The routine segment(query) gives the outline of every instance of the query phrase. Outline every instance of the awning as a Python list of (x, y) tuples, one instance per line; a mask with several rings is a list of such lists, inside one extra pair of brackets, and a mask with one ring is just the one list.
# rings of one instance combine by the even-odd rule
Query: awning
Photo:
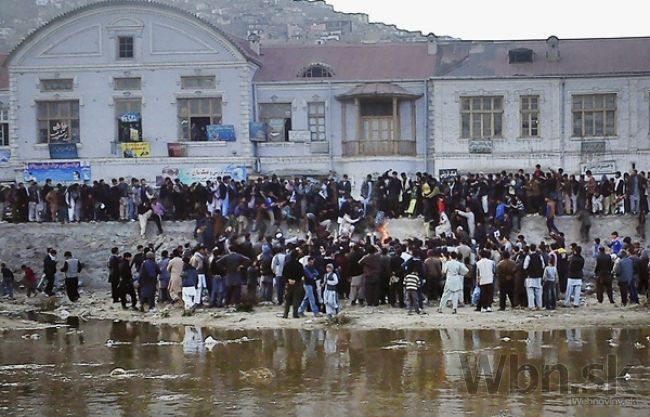
[(389, 83), (369, 83), (367, 84), (362, 84), (343, 94), (336, 96), (338, 100), (347, 100), (357, 98), (394, 98), (410, 100), (415, 100), (423, 96), (420, 94), (414, 94), (397, 85)]

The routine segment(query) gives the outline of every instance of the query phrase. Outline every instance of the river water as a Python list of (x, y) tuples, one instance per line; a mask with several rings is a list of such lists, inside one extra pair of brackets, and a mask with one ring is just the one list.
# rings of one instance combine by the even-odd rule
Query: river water
[[(9, 331), (0, 336), (0, 416), (370, 416), (515, 416), (568, 415), (600, 417), (649, 415), (650, 398), (650, 328), (602, 328), (541, 331), (443, 330), (297, 330), (229, 331), (184, 326), (157, 326), (149, 324), (104, 321), (82, 322), (69, 317), (68, 326), (34, 331)], [(544, 377), (544, 367), (558, 367), (550, 377)]]

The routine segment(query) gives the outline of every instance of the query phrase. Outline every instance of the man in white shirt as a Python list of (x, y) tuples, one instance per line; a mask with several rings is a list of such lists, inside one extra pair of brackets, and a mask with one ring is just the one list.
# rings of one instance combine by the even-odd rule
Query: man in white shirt
[(481, 259), (476, 263), (477, 279), (480, 290), (480, 298), (475, 311), (488, 312), (492, 312), (491, 305), (493, 301), (494, 282), (495, 262), (490, 259), (491, 255), (490, 251), (486, 250), (482, 250), (480, 254)]

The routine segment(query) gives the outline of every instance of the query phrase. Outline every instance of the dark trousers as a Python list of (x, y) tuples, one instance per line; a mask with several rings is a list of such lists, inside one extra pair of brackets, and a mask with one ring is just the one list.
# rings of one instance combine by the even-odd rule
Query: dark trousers
[(379, 286), (378, 291), (379, 291), (378, 295), (380, 304), (385, 304), (387, 300), (389, 293), (389, 281), (390, 277), (389, 276), (385, 276), (381, 278), (380, 279)]
[(152, 218), (157, 227), (159, 235), (160, 234), (164, 233), (163, 232), (161, 224), (161, 217), (158, 215), (154, 213), (153, 213), (150, 218), (151, 220)]
[(419, 303), (418, 296), (418, 291), (416, 290), (407, 290), (406, 293), (407, 298), (408, 302), (408, 311), (411, 312), (415, 309), (416, 313), (420, 313)]
[[(155, 289), (147, 289), (146, 291), (142, 291), (142, 289), (140, 293), (141, 295), (140, 299), (141, 309), (143, 309), (145, 304), (147, 304), (149, 309), (151, 309), (155, 308)], [(143, 293), (147, 295), (143, 296), (142, 295)]]
[(543, 300), (543, 305), (546, 309), (555, 310), (557, 301), (556, 286), (556, 282), (543, 282), (543, 292), (542, 296)]
[(114, 279), (110, 281), (111, 285), (111, 294), (113, 302), (117, 302), (121, 299), (120, 298), (121, 291), (119, 287), (119, 283), (118, 279)]
[(241, 285), (237, 284), (235, 285), (231, 285), (227, 287), (226, 292), (226, 304), (229, 305), (234, 304), (236, 305), (240, 303), (241, 299)]
[(366, 277), (365, 284), (365, 294), (368, 307), (369, 306), (378, 306), (379, 302), (379, 281), (378, 277)]
[(605, 276), (598, 276), (596, 282), (597, 299), (599, 303), (602, 303), (604, 298), (603, 295), (604, 291), (606, 291), (609, 300), (613, 305), (614, 301), (613, 297), (612, 278), (610, 274)]
[(516, 277), (514, 283), (514, 304), (517, 308), (519, 306), (526, 307), (527, 305), (527, 297), (526, 290), (524, 284), (524, 277)]
[(639, 304), (638, 290), (637, 289), (636, 282), (636, 278), (632, 280), (632, 281), (629, 285), (629, 294), (630, 302), (632, 303)]
[(506, 298), (509, 298), (511, 306), (511, 308), (515, 308), (514, 293), (514, 283), (512, 280), (508, 281), (499, 281), (499, 306), (500, 310), (505, 310), (506, 306)]
[(52, 275), (46, 275), (45, 279), (46, 281), (45, 293), (49, 296), (51, 296), (55, 293), (53, 293), (55, 277), (52, 273)]
[(620, 282), (618, 283), (621, 296), (621, 301), (623, 306), (627, 305), (628, 299), (629, 288), (629, 284), (626, 282)]
[(477, 306), (477, 310), (484, 308), (491, 307), (493, 300), (494, 284), (493, 283), (489, 284), (479, 285), (480, 291), (480, 295), (479, 302)]
[(159, 290), (159, 302), (171, 302), (171, 298), (167, 286), (161, 286)]
[(558, 269), (559, 283), (559, 288), (561, 293), (566, 293), (568, 280), (567, 272), (565, 271), (561, 271), (561, 273)]
[(395, 306), (399, 305), (400, 308), (403, 308), (405, 305), (404, 300), (403, 287), (401, 282), (397, 282), (390, 285), (389, 292), (389, 301), (390, 305)]
[(136, 307), (137, 299), (135, 291), (133, 285), (119, 287), (119, 291), (118, 298), (123, 308), (126, 308), (127, 302), (127, 295), (130, 296), (132, 307), (134, 308)]
[(75, 302), (79, 299), (78, 284), (78, 277), (70, 277), (65, 279), (65, 285), (66, 293), (70, 301)]
[(302, 292), (301, 284), (297, 283), (292, 284), (288, 284), (286, 287), (285, 300), (283, 317), (287, 318), (289, 313), (290, 307), (293, 307), (293, 317), (298, 319), (298, 310), (302, 300), (303, 296)]

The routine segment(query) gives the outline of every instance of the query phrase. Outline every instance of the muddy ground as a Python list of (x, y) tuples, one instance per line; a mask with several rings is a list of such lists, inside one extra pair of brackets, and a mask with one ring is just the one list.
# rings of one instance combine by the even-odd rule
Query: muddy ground
[(42, 295), (28, 299), (20, 293), (14, 301), (3, 299), (0, 303), (0, 329), (22, 329), (43, 327), (43, 323), (27, 320), (30, 312), (42, 312), (63, 321), (70, 316), (78, 316), (82, 320), (114, 320), (150, 322), (154, 324), (193, 325), (227, 329), (314, 328), (335, 325), (361, 330), (365, 329), (448, 328), (518, 330), (543, 330), (588, 327), (650, 326), (650, 310), (646, 305), (624, 307), (607, 303), (598, 304), (594, 295), (587, 296), (581, 308), (569, 308), (559, 307), (554, 311), (507, 310), (503, 312), (477, 313), (469, 306), (458, 309), (458, 314), (452, 316), (450, 308), (437, 314), (437, 305), (425, 309), (426, 315), (408, 315), (406, 310), (393, 308), (388, 306), (366, 307), (344, 305), (339, 324), (332, 324), (324, 317), (316, 318), (310, 313), (299, 319), (282, 319), (282, 306), (264, 305), (256, 306), (253, 312), (239, 312), (231, 310), (211, 308), (198, 308), (192, 316), (184, 316), (181, 306), (159, 305), (154, 311), (144, 313), (122, 309), (121, 305), (112, 303), (107, 291), (85, 291), (79, 303), (71, 303), (62, 296), (48, 298)]

